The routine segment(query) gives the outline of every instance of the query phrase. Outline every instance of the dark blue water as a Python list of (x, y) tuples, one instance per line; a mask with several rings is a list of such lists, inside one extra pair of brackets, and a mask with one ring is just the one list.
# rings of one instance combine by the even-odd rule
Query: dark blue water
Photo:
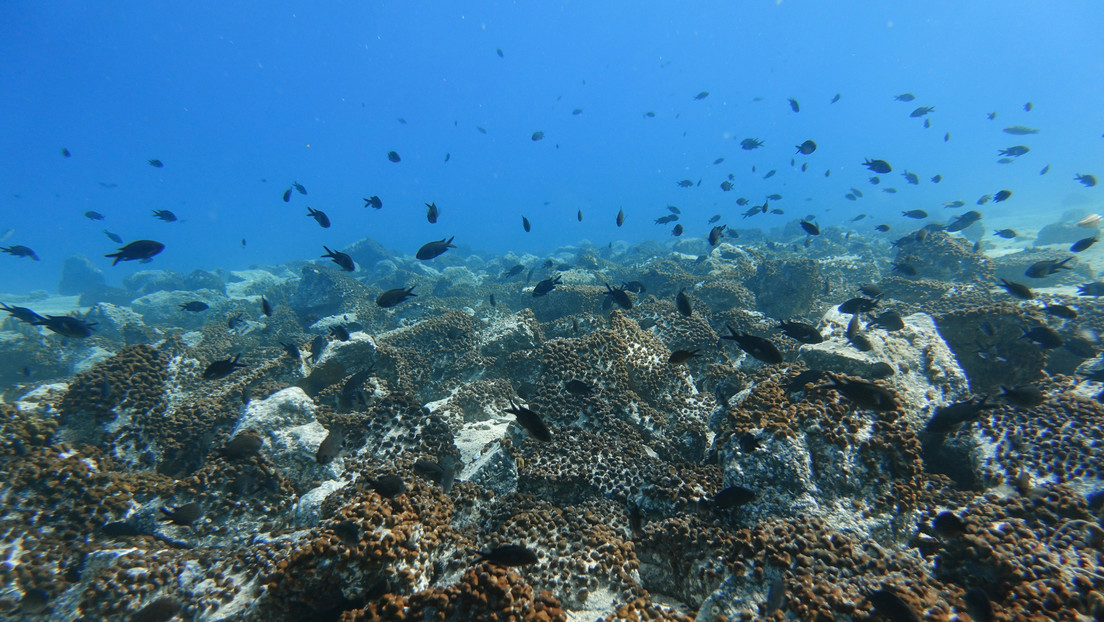
[[(875, 223), (914, 226), (898, 216), (904, 209), (924, 208), (942, 223), (954, 212), (940, 204), (1013, 189), (1012, 200), (982, 207), (988, 226), (1036, 229), (1069, 208), (1098, 209), (1102, 187), (1085, 188), (1072, 179), (1077, 172), (1104, 175), (1104, 48), (1099, 34), (1104, 6), (1094, 2), (836, 3), (789, 2), (685, 3), (354, 3), (346, 5), (291, 3), (16, 3), (6, 7), (0, 34), (1, 171), (3, 244), (33, 247), (41, 262), (0, 255), (0, 292), (55, 288), (63, 258), (81, 252), (109, 272), (111, 282), (140, 269), (234, 268), (312, 257), (368, 236), (411, 256), (424, 241), (452, 236), (474, 250), (546, 252), (565, 244), (670, 238), (670, 227), (652, 224), (671, 204), (680, 207), (686, 236), (703, 236), (713, 213), (731, 226), (776, 228), (803, 216), (873, 235)], [(155, 238), (168, 246), (152, 263), (111, 265), (103, 256), (118, 247), (101, 232), (105, 228), (129, 240)], [(742, 219), (738, 196), (757, 204), (773, 192), (785, 214)], [(867, 157), (890, 160), (895, 170), (874, 187), (860, 163)], [(1023, 144), (1032, 150), (1009, 164), (998, 164), (998, 149)], [(334, 226), (324, 230), (306, 216), (307, 205), (327, 212)], [(933, 106), (930, 129), (908, 114), (920, 105)], [(181, 221), (167, 224), (152, 218), (151, 209), (171, 209)], [(1014, 124), (1038, 128), (1039, 134), (1018, 137), (1001, 131)], [(819, 144), (815, 154), (795, 156), (795, 146), (808, 138)], [(280, 200), (293, 181), (302, 183), (310, 194)], [(439, 223), (426, 222), (425, 202), (440, 206)], [(763, 139), (760, 150), (742, 151), (739, 139)], [(361, 206), (373, 194), (384, 200), (380, 211)], [(920, 176), (918, 187), (904, 181), (905, 169)], [(84, 218), (86, 209), (106, 215), (101, 223)], [(894, 94), (915, 93), (914, 102), (894, 102)], [(855, 202), (844, 198), (853, 186), (865, 194)], [(620, 229), (613, 222), (619, 208), (628, 217)], [(522, 232), (522, 215), (532, 221), (532, 233)], [(719, 189), (731, 173), (733, 191)], [(679, 189), (682, 178), (702, 185)]]

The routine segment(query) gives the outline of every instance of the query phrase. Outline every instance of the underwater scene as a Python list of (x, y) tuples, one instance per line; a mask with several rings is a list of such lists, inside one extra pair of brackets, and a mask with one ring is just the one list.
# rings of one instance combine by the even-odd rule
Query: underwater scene
[(1097, 2), (649, 2), (79, 3), (8, 3), (2, 25), (0, 167), (0, 619), (18, 621), (737, 621), (1104, 621), (1104, 241), (1104, 5)]

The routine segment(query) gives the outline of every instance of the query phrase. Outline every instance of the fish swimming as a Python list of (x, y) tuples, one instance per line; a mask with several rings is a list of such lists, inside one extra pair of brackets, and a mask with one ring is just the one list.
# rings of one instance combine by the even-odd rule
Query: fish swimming
[(401, 161), (400, 155), (395, 151), (388, 151), (387, 156), (388, 160), (394, 163), (397, 163)]
[(122, 261), (138, 260), (143, 263), (147, 263), (155, 256), (164, 250), (165, 244), (151, 240), (137, 240), (126, 245), (120, 248), (117, 252), (104, 255), (105, 257), (114, 258), (112, 266)]
[(22, 245), (13, 245), (8, 247), (0, 247), (0, 251), (16, 257), (27, 257), (35, 261), (41, 261), (34, 250), (29, 247)]
[(381, 199), (375, 195), (369, 196), (371, 197), (361, 199), (365, 202), (364, 208), (370, 206), (376, 209), (381, 209), (383, 205)]
[(479, 562), (488, 562), (497, 566), (510, 567), (515, 567), (529, 565), (539, 563), (539, 560), (535, 553), (521, 545), (505, 545), (503, 546), (495, 547), (487, 551), (475, 551), (479, 556)]
[(532, 293), (533, 297), (540, 297), (545, 295), (552, 291), (556, 285), (560, 283), (560, 276), (557, 275), (555, 278), (547, 278), (537, 283)]
[(229, 375), (238, 368), (246, 367), (246, 365), (238, 362), (240, 354), (234, 356), (223, 360), (212, 361), (203, 372), (202, 377), (207, 380), (219, 379)]
[(308, 206), (308, 217), (313, 217), (322, 228), (328, 228), (331, 226), (331, 222), (328, 216), (323, 212), (319, 210), (316, 210)]
[(864, 160), (863, 165), (873, 172), (880, 174), (886, 174), (892, 172), (892, 167), (887, 161), (878, 159), (873, 160), (869, 159)]
[(745, 333), (738, 333), (728, 325), (726, 323), (726, 327), (729, 331), (730, 335), (722, 336), (722, 339), (735, 341), (738, 346), (747, 354), (767, 364), (775, 364), (782, 363), (784, 359), (781, 353), (773, 343), (766, 339)]
[(527, 430), (532, 437), (543, 442), (550, 442), (552, 439), (551, 432), (539, 415), (527, 408), (521, 407), (511, 401), (511, 407), (506, 409), (505, 412), (515, 415), (517, 421), (523, 428)]
[(425, 203), (427, 210), (427, 219), (429, 223), (434, 224), (437, 222), (439, 215), (439, 211), (434, 201), (430, 203)]
[(413, 293), (414, 285), (407, 289), (401, 288), (386, 290), (377, 297), (376, 303), (379, 307), (386, 308), (394, 307), (409, 298), (417, 295)]
[(1063, 269), (1067, 270), (1072, 269), (1065, 264), (1074, 258), (1072, 256), (1061, 261), (1053, 260), (1045, 260), (1034, 263), (1025, 271), (1025, 275), (1030, 278), (1045, 278), (1054, 274)]
[(823, 337), (816, 327), (808, 324), (794, 321), (782, 321), (777, 328), (786, 335), (804, 344), (816, 344), (824, 341)]
[(42, 326), (55, 333), (67, 338), (88, 338), (93, 332), (93, 327), (96, 323), (91, 323), (75, 317), (67, 316), (62, 316), (46, 315), (31, 323), (36, 326)]
[(351, 272), (355, 270), (355, 263), (349, 255), (343, 252), (337, 251), (333, 251), (324, 246), (325, 252), (327, 253), (320, 257), (329, 258), (340, 267), (344, 271)]
[(444, 253), (450, 248), (457, 248), (453, 243), (454, 236), (447, 239), (443, 239), (438, 241), (432, 241), (425, 244), (417, 251), (416, 258), (420, 260), (429, 260), (437, 257)]

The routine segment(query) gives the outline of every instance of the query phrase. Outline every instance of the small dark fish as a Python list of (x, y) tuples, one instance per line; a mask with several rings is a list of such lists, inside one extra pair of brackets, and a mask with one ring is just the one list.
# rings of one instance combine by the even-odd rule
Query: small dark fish
[(434, 224), (437, 222), (439, 215), (439, 211), (434, 201), (430, 203), (425, 203), (427, 210), (427, 219), (429, 223)]
[(651, 111), (648, 111), (644, 113), (643, 112), (643, 116), (647, 118), (653, 118), (656, 116), (655, 113)]
[(373, 195), (367, 198), (361, 198), (365, 203), (364, 207), (368, 207), (370, 206), (376, 209), (381, 209), (383, 205), (381, 200), (377, 195)]
[(477, 131), (478, 131), (483, 134), (487, 134), (487, 133), (486, 129), (480, 126), (476, 126)]
[(862, 333), (858, 314), (853, 314), (848, 324), (845, 335), (850, 343), (857, 349), (864, 352), (869, 351), (873, 348), (873, 344)]
[(1054, 349), (1062, 346), (1064, 341), (1058, 333), (1047, 327), (1043, 326), (1037, 326), (1025, 331), (1021, 338), (1026, 338), (1035, 343), (1044, 349)]
[(572, 110), (572, 115), (577, 115), (575, 116), (582, 114), (583, 110), (584, 109), (578, 108)]
[(796, 146), (797, 152), (806, 155), (812, 154), (816, 150), (817, 146), (815, 142), (811, 140), (807, 140), (800, 144)]
[(767, 364), (775, 364), (782, 363), (784, 359), (781, 353), (773, 343), (766, 339), (745, 333), (738, 333), (728, 325), (726, 323), (726, 328), (728, 328), (730, 335), (722, 336), (722, 339), (735, 341), (738, 346), (747, 354)]
[(329, 334), (338, 340), (345, 342), (349, 340), (351, 336), (347, 329), (339, 324), (330, 327)]
[(284, 191), (282, 195), (282, 200), (286, 203), (290, 202), (290, 201), (292, 190), (293, 189), (289, 188)]
[(499, 280), (506, 280), (523, 272), (525, 268), (525, 266), (521, 264), (518, 264), (505, 271), (500, 275)]
[(1097, 183), (1095, 176), (1090, 174), (1076, 174), (1074, 180), (1080, 182), (1083, 186), (1088, 187), (1094, 187)]
[(668, 363), (672, 365), (676, 365), (684, 363), (697, 356), (699, 351), (698, 349), (690, 351), (684, 350), (677, 350), (672, 352), (668, 359)]
[(272, 304), (263, 296), (261, 296), (262, 313), (266, 316), (271, 316), (274, 310)]
[(288, 343), (280, 342), (280, 344), (284, 349), (286, 354), (291, 358), (295, 360), (299, 360), (301, 358), (301, 354), (300, 350), (296, 344), (292, 343)]
[(522, 223), (524, 231), (528, 233), (529, 232), (531, 231), (531, 226), (530, 221), (526, 218), (528, 217), (523, 216), (522, 219)]
[(414, 464), (413, 469), (415, 473), (427, 480), (437, 484), (441, 482), (444, 474), (444, 470), (442, 466), (436, 462), (422, 459), (418, 459)]
[(62, 148), (60, 152), (63, 157), (67, 158), (71, 157), (71, 151), (66, 148)]
[(478, 562), (488, 562), (497, 566), (510, 567), (516, 567), (540, 563), (537, 555), (532, 551), (521, 545), (504, 545), (495, 547), (487, 551), (475, 551), (479, 556)]
[(808, 384), (814, 384), (823, 380), (826, 376), (826, 372), (819, 370), (807, 370), (800, 373), (787, 383), (786, 387), (788, 391), (793, 392), (800, 391)]
[(1039, 130), (1024, 126), (1017, 125), (1004, 128), (1003, 131), (1006, 133), (1014, 135), (1026, 135), (1035, 134), (1039, 133)]
[(695, 95), (693, 99), (696, 100), (702, 100), (709, 96), (709, 92), (707, 91), (702, 91)]
[(582, 216), (581, 210), (580, 208), (577, 212), (577, 221), (580, 222), (581, 222), (583, 217)]
[(577, 379), (573, 379), (565, 382), (565, 389), (570, 393), (576, 395), (587, 395), (591, 393), (592, 389), (587, 383)]
[(445, 157), (444, 158), (444, 162), (446, 162), (446, 163), (450, 160), (451, 156), (451, 152), (447, 152)]
[(330, 220), (326, 214), (320, 210), (316, 210), (308, 206), (308, 217), (313, 217), (322, 228), (329, 228), (331, 224)]
[(963, 598), (966, 611), (974, 622), (994, 622), (996, 618), (991, 601), (983, 589), (975, 587), (967, 591)]
[(892, 172), (892, 167), (887, 161), (878, 159), (871, 160), (870, 158), (863, 161), (863, 166), (876, 173), (881, 174), (886, 174)]
[(761, 140), (754, 138), (746, 138), (741, 141), (741, 145), (742, 149), (747, 150), (753, 150), (760, 147), (764, 144)]
[(620, 208), (616, 218), (616, 223), (619, 228), (623, 225), (625, 218), (623, 211)]
[(888, 363), (879, 361), (872, 365), (866, 377), (873, 379), (882, 379), (891, 377), (896, 374), (896, 369)]
[(710, 501), (713, 506), (717, 509), (723, 510), (730, 509), (742, 506), (754, 501), (757, 495), (754, 490), (738, 485), (734, 485), (725, 488), (717, 492)]
[(725, 158), (721, 157), (716, 159), (715, 159), (713, 163), (715, 165), (717, 165), (723, 162), (724, 162)]
[(798, 101), (793, 98), (789, 98), (788, 100), (791, 110), (796, 113), (800, 111), (800, 107)]
[(122, 244), (123, 240), (121, 236), (105, 229), (103, 232), (108, 238), (117, 244)]
[(388, 160), (394, 163), (397, 163), (401, 161), (401, 157), (397, 152), (393, 151), (388, 151), (387, 156)]
[(535, 142), (543, 139), (544, 135), (545, 134), (541, 131), (535, 131), (531, 136), (531, 140)]
[(42, 326), (55, 333), (64, 337), (75, 338), (88, 338), (93, 332), (93, 327), (96, 323), (90, 323), (78, 318), (67, 316), (60, 316), (48, 315), (33, 322), (33, 325)]
[(376, 303), (379, 307), (386, 308), (393, 307), (401, 303), (410, 297), (417, 297), (413, 292), (415, 285), (405, 289), (403, 288), (390, 289), (383, 292), (376, 298)]
[(324, 336), (318, 334), (312, 341), (310, 345), (310, 362), (313, 364), (319, 361), (327, 345), (327, 341)]
[(1104, 282), (1093, 282), (1091, 283), (1083, 284), (1078, 286), (1078, 296), (1104, 296)]
[(690, 301), (683, 288), (679, 292), (676, 297), (676, 306), (680, 314), (686, 317), (690, 317), (692, 314), (692, 306)]
[(554, 289), (556, 285), (560, 283), (561, 276), (557, 276), (553, 278), (547, 278), (537, 283), (532, 293), (533, 297), (541, 297), (546, 295)]
[(149, 159), (148, 162), (150, 165), (156, 168), (161, 168), (164, 166), (162, 162), (158, 159)]
[(898, 192), (896, 188), (892, 187), (887, 187), (882, 189), (883, 192), (886, 193), (890, 194), (894, 194)]
[(906, 102), (910, 102), (915, 99), (915, 95), (911, 93), (903, 93), (898, 95), (893, 98), (897, 101)]
[(1065, 305), (1051, 305), (1049, 304), (1044, 306), (1043, 311), (1049, 315), (1063, 319), (1075, 319), (1078, 315), (1077, 311)]
[(206, 303), (201, 301), (190, 301), (190, 302), (179, 304), (180, 309), (184, 311), (195, 312), (199, 312), (207, 310), (210, 306)]
[(842, 94), (838, 93), (830, 100), (831, 105), (832, 104), (837, 103), (840, 99)]
[(1042, 404), (1045, 398), (1041, 390), (1035, 387), (1018, 387), (1010, 389), (1002, 386), (1002, 392), (999, 397), (1016, 406), (1030, 409)]
[(297, 192), (302, 195), (307, 195), (307, 191), (303, 185), (298, 182), (293, 182), (292, 185)]
[(1095, 237), (1081, 239), (1074, 243), (1070, 248), (1070, 252), (1078, 253), (1086, 250), (1098, 241), (1099, 237)]
[(676, 224), (673, 228), (671, 234), (676, 237), (681, 236), (684, 231), (684, 227), (680, 224)]
[(914, 611), (899, 595), (884, 587), (870, 594), (867, 598), (874, 606), (876, 612), (890, 622), (920, 622), (921, 618)]
[(726, 192), (730, 191), (734, 188), (734, 184), (730, 181), (725, 180), (720, 185), (721, 190)]
[(779, 324), (778, 329), (791, 338), (805, 344), (815, 344), (823, 342), (823, 337), (816, 327), (805, 323), (790, 321), (784, 321)]
[(506, 409), (505, 412), (515, 415), (519, 424), (528, 431), (531, 436), (540, 441), (545, 442), (550, 442), (552, 438), (550, 431), (539, 415), (528, 409), (511, 402), (511, 408)]
[(504, 58), (504, 54), (501, 48), (496, 48), (496, 53), (500, 58)]
[(258, 434), (250, 431), (246, 431), (234, 436), (220, 450), (221, 455), (228, 459), (234, 460), (247, 458), (257, 455), (264, 443), (264, 439)]
[(1025, 285), (1015, 282), (1009, 281), (1001, 277), (1000, 281), (1001, 281), (1000, 285), (1011, 295), (1022, 300), (1030, 300), (1034, 298), (1033, 292)]
[(1016, 145), (1005, 149), (999, 149), (998, 151), (1000, 155), (1004, 156), (1019, 157), (1029, 152), (1030, 148), (1024, 145)]
[(993, 196), (993, 202), (1002, 202), (1006, 200), (1012, 196), (1012, 191), (1004, 189), (998, 192)]
[(647, 289), (643, 282), (633, 280), (635, 281), (622, 282), (622, 289), (638, 294), (646, 293)]
[(7, 312), (16, 319), (32, 325), (37, 325), (42, 321), (46, 319), (29, 308), (16, 306), (10, 306), (4, 303), (0, 303), (0, 309)]
[(227, 323), (230, 330), (234, 330), (243, 323), (243, 313), (240, 312), (235, 315), (229, 318)]
[(910, 114), (910, 117), (915, 118), (923, 117), (936, 109), (934, 107), (924, 106), (920, 106), (912, 111)]
[(1006, 239), (1014, 239), (1017, 237), (1017, 233), (1011, 229), (1002, 229), (994, 231), (994, 235)]
[(1064, 265), (1074, 257), (1071, 257), (1059, 262), (1056, 260), (1045, 260), (1037, 262), (1029, 267), (1025, 272), (1025, 275), (1030, 278), (1044, 278), (1056, 274), (1059, 270), (1064, 269), (1068, 270), (1072, 268)]
[(129, 622), (167, 622), (177, 615), (183, 608), (183, 604), (174, 598), (170, 597), (162, 597), (153, 601), (138, 611), (129, 618)]
[(157, 218), (163, 221), (168, 222), (174, 222), (178, 220), (177, 216), (170, 210), (162, 209), (152, 210), (153, 215)]
[(878, 316), (872, 318), (868, 326), (873, 325), (891, 332), (903, 329), (905, 325), (902, 316), (896, 311), (890, 310)]
[(972, 210), (959, 216), (944, 228), (945, 231), (952, 232), (962, 231), (977, 222), (981, 220), (982, 216), (979, 212)]
[(191, 502), (170, 510), (165, 506), (160, 509), (164, 516), (161, 520), (165, 520), (180, 526), (191, 526), (203, 516), (201, 505), (197, 502)]
[(878, 287), (872, 284), (863, 284), (858, 287), (858, 290), (863, 294), (871, 298), (877, 298), (883, 296), (883, 291)]
[(338, 457), (344, 445), (344, 438), (342, 433), (335, 428), (329, 430), (326, 437), (321, 441), (316, 453), (315, 459), (318, 464), (324, 465), (328, 464)]
[(84, 212), (84, 216), (91, 220), (103, 220), (105, 219), (104, 215), (100, 213), (95, 211), (90, 210)]
[(604, 295), (608, 296), (611, 301), (624, 309), (628, 310), (632, 308), (633, 304), (631, 299), (626, 292), (624, 288), (625, 287), (611, 288), (607, 282), (605, 285), (607, 289)]
[(814, 223), (805, 220), (801, 220), (799, 224), (804, 231), (809, 235), (819, 235), (820, 233), (819, 227)]
[(875, 230), (882, 232), (887, 232), (890, 230), (890, 226), (885, 224), (880, 224), (876, 226), (875, 225)]
[(489, 303), (492, 307), (496, 307), (496, 301), (495, 296), (492, 292), (490, 295), (489, 293)]
[(406, 488), (405, 483), (399, 475), (386, 475), (376, 479), (372, 479), (368, 478), (367, 480), (373, 490), (382, 497), (387, 498), (393, 498), (405, 492)]
[(977, 402), (975, 396), (964, 402), (956, 402), (940, 408), (935, 411), (923, 430), (930, 434), (942, 436), (947, 434), (957, 426), (977, 419), (987, 410), (997, 408), (996, 404), (987, 404), (988, 395)]
[(849, 314), (864, 313), (872, 311), (878, 306), (878, 300), (857, 297), (846, 301), (840, 304), (837, 308), (840, 313)]
[(828, 388), (836, 390), (860, 407), (878, 411), (892, 411), (898, 408), (895, 394), (890, 390), (870, 382), (857, 380), (830, 378), (831, 384), (814, 387), (818, 389)]
[(352, 259), (348, 254), (338, 251), (333, 251), (324, 246), (326, 253), (321, 257), (325, 258), (329, 258), (340, 267), (343, 271), (347, 271), (351, 272), (355, 270), (355, 264)]
[(781, 609), (786, 597), (786, 592), (785, 583), (781, 576), (776, 576), (771, 581), (769, 585), (764, 603), (763, 602), (764, 615), (769, 618)]
[(1033, 103), (1029, 101), (1024, 104), (1023, 109), (1026, 112), (1030, 112), (1033, 108)]
[(452, 242), (454, 237), (426, 243), (416, 252), (416, 258), (420, 260), (429, 260), (439, 256), (445, 252), (450, 248), (457, 248)]
[(210, 380), (219, 379), (228, 376), (237, 369), (246, 367), (246, 365), (237, 362), (241, 354), (236, 354), (234, 357), (223, 360), (213, 361), (207, 366), (202, 375), (203, 379)]
[(906, 169), (902, 174), (902, 175), (910, 185), (919, 185), (919, 177), (914, 173), (910, 172)]
[(916, 276), (918, 272), (916, 267), (906, 261), (899, 262), (892, 262), (892, 272), (907, 276)]
[(903, 216), (914, 219), (923, 219), (928, 217), (928, 213), (923, 210), (916, 209), (902, 212)]
[(776, 169), (772, 169), (766, 173), (762, 178), (763, 179), (768, 179), (772, 177), (776, 174), (777, 170)]
[(719, 225), (713, 227), (708, 235), (708, 239), (710, 246), (716, 246), (723, 237), (724, 237), (723, 232), (727, 225)]

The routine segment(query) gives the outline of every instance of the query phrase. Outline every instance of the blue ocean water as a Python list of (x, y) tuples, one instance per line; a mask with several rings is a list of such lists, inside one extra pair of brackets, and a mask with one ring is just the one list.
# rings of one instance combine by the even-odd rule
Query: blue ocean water
[[(65, 257), (83, 253), (108, 272), (112, 284), (140, 269), (235, 269), (314, 257), (367, 236), (410, 256), (426, 241), (455, 236), (456, 243), (478, 251), (546, 253), (564, 244), (671, 239), (669, 227), (652, 223), (678, 205), (687, 236), (703, 236), (714, 213), (730, 226), (776, 228), (812, 214), (821, 226), (846, 226), (873, 236), (876, 223), (891, 224), (891, 236), (917, 224), (900, 217), (901, 210), (926, 209), (940, 223), (1002, 188), (1014, 191), (1010, 201), (981, 207), (988, 228), (1043, 226), (1071, 207), (1098, 211), (1103, 187), (1086, 188), (1074, 180), (1075, 173), (1104, 174), (1104, 55), (1104, 6), (1095, 2), (784, 2), (345, 3), (8, 3), (0, 30), (0, 110), (5, 126), (0, 138), (0, 238), (35, 249), (41, 262), (0, 255), (0, 291), (54, 290)], [(103, 255), (119, 247), (101, 232), (105, 228), (129, 240), (149, 238), (167, 245), (151, 264), (111, 264)], [(738, 196), (757, 204), (774, 192), (784, 213), (742, 219)], [(895, 169), (873, 187), (863, 158), (887, 159)], [(998, 150), (1017, 144), (1032, 149), (1009, 164), (997, 164)], [(308, 206), (327, 212), (334, 226), (324, 230), (306, 215)], [(181, 221), (164, 223), (150, 215), (153, 209), (171, 209)], [(1001, 131), (1016, 124), (1039, 129), (1039, 134), (1016, 136)], [(794, 146), (810, 138), (819, 146), (810, 156), (796, 154)], [(760, 150), (742, 150), (738, 141), (752, 136), (765, 142)], [(440, 206), (439, 223), (426, 222), (425, 202)], [(309, 193), (280, 199), (294, 181)], [(371, 194), (383, 199), (383, 210), (362, 207)], [(935, 106), (925, 118), (908, 116), (916, 106)], [(900, 176), (906, 169), (920, 176), (916, 187)], [(865, 194), (855, 202), (844, 198), (853, 186)], [(953, 211), (940, 205), (957, 199), (968, 206)], [(913, 102), (894, 101), (895, 94), (915, 93)], [(87, 220), (85, 210), (103, 213), (104, 221)], [(627, 215), (622, 228), (613, 222), (619, 208)], [(532, 221), (532, 233), (522, 231), (522, 215)], [(719, 188), (731, 174), (732, 192)]]

